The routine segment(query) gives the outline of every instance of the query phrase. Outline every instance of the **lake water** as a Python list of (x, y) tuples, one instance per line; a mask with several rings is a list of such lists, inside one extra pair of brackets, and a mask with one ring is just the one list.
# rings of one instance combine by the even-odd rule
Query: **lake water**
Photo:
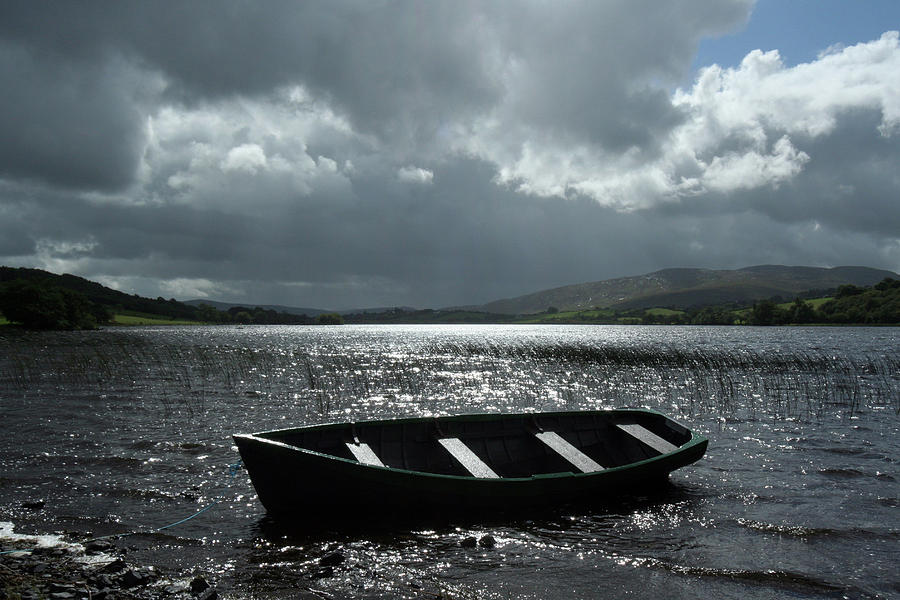
[[(900, 351), (899, 328), (758, 328), (576, 326), (408, 326), (113, 328), (95, 332), (48, 333), (0, 332), (0, 520), (14, 523), (18, 533), (72, 532), (84, 536), (152, 530), (182, 519), (217, 501), (213, 508), (176, 527), (122, 538), (131, 562), (156, 565), (172, 573), (208, 572), (226, 597), (295, 598), (299, 589), (313, 589), (330, 598), (476, 598), (480, 599), (663, 598), (900, 598)], [(632, 496), (580, 511), (561, 510), (515, 521), (398, 528), (298, 530), (267, 518), (244, 471), (232, 477), (228, 466), (238, 459), (230, 434), (321, 422), (455, 413), (609, 408), (638, 405), (658, 409), (711, 439), (706, 458), (671, 475), (670, 485), (649, 496)], [(329, 577), (313, 577), (321, 557), (338, 549), (346, 559)], [(461, 540), (491, 534), (495, 547), (463, 547)], [(44, 509), (28, 510), (21, 504), (44, 499)], [(360, 490), (360, 510), (364, 510), (368, 490)]]

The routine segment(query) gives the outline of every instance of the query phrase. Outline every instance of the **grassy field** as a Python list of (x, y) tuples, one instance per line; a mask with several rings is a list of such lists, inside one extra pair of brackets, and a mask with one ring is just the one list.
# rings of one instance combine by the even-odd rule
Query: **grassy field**
[(129, 326), (150, 325), (197, 325), (203, 323), (196, 321), (173, 319), (168, 319), (153, 315), (145, 315), (133, 314), (115, 314), (112, 321), (113, 325)]
[(676, 310), (664, 308), (652, 308), (646, 310), (645, 313), (649, 315), (660, 316), (669, 316), (680, 315), (685, 314), (685, 311), (680, 310)]
[(594, 309), (592, 310), (568, 311), (563, 311), (548, 314), (544, 313), (520, 320), (517, 320), (518, 323), (567, 323), (590, 322), (601, 319), (610, 319), (614, 317), (614, 312), (610, 310)]

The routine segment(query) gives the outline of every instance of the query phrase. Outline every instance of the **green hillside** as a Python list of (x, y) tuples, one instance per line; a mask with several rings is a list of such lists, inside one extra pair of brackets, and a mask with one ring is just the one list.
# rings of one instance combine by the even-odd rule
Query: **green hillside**
[(279, 312), (269, 309), (233, 305), (227, 310), (218, 310), (208, 305), (193, 306), (171, 299), (152, 299), (113, 290), (95, 282), (69, 274), (59, 275), (38, 269), (4, 267), (0, 268), (0, 310), (5, 322), (14, 322), (36, 329), (89, 329), (103, 324), (124, 325), (158, 325), (218, 323), (265, 324), (301, 324), (330, 323), (334, 321), (334, 315), (319, 315), (315, 318)]
[(125, 293), (108, 288), (100, 284), (81, 277), (68, 274), (59, 275), (38, 269), (0, 267), (0, 285), (17, 280), (30, 282), (35, 284), (65, 289), (82, 294), (87, 300), (106, 309), (111, 313), (132, 312), (163, 316), (171, 319), (200, 320), (197, 308), (188, 306), (173, 299), (167, 300), (161, 298), (151, 299)]
[[(57, 275), (41, 270), (0, 267), (0, 326), (11, 322), (38, 329), (88, 329), (103, 325), (163, 325), (217, 323), (261, 324), (422, 323), (671, 324), (737, 325), (824, 324), (900, 324), (900, 276), (884, 278), (872, 284), (841, 283), (833, 287), (827, 296), (814, 297), (816, 285), (837, 281), (868, 281), (874, 274), (891, 273), (857, 267), (826, 269), (759, 267), (733, 272), (719, 272), (681, 268), (653, 274), (658, 280), (651, 286), (658, 289), (663, 278), (668, 286), (682, 285), (686, 288), (653, 294), (641, 293), (640, 278), (602, 282), (619, 294), (630, 287), (633, 297), (621, 296), (610, 306), (593, 305), (581, 308), (560, 308), (552, 304), (541, 310), (514, 314), (471, 309), (417, 310), (399, 308), (377, 312), (365, 311), (348, 315), (320, 314), (314, 318), (260, 307), (231, 306), (223, 311), (206, 304), (195, 306), (169, 299), (152, 299), (122, 293), (74, 275)], [(557, 290), (557, 296), (531, 295), (542, 301), (565, 296)], [(568, 286), (576, 290), (585, 290), (584, 286)]]
[(552, 311), (520, 317), (516, 322), (555, 324), (563, 323), (582, 324), (757, 325), (807, 325), (811, 324), (900, 325), (900, 280), (887, 278), (872, 287), (862, 287), (849, 284), (838, 287), (833, 296), (808, 299), (796, 298), (790, 302), (777, 302), (772, 299), (759, 300), (743, 306), (732, 303), (679, 310), (660, 308), (613, 309), (569, 311)]
[(508, 314), (538, 314), (553, 306), (562, 311), (579, 311), (597, 308), (612, 308), (618, 311), (662, 307), (678, 310), (731, 303), (746, 306), (756, 301), (778, 297), (788, 300), (799, 296), (807, 298), (822, 296), (842, 285), (872, 286), (886, 278), (900, 278), (898, 274), (889, 271), (862, 267), (846, 267), (826, 268), (765, 265), (733, 270), (694, 269), (688, 268), (667, 269), (639, 276), (613, 279), (560, 287), (509, 299), (492, 302), (474, 309), (486, 312)]

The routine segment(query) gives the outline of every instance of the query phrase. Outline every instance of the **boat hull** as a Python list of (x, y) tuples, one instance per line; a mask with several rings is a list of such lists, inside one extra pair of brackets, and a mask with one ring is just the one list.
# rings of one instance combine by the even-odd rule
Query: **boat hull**
[[(395, 424), (405, 424), (408, 431), (416, 431), (420, 423), (434, 424), (438, 430), (490, 429), (491, 419), (505, 418), (507, 431), (520, 419), (524, 429), (540, 428), (533, 415), (472, 415), (434, 419), (411, 419), (322, 426), (233, 436), (261, 502), (272, 515), (314, 520), (330, 514), (363, 519), (371, 516), (400, 518), (425, 514), (437, 517), (461, 514), (491, 514), (595, 502), (665, 480), (669, 473), (702, 458), (707, 446), (707, 439), (692, 433), (656, 412), (637, 410), (578, 412), (581, 423), (587, 418), (645, 423), (664, 433), (680, 428), (678, 441), (685, 440), (666, 453), (644, 449), (642, 459), (591, 472), (572, 472), (578, 469), (537, 472), (527, 476), (480, 477), (365, 464), (356, 460), (299, 447), (283, 441), (297, 438), (298, 432), (315, 431), (318, 436), (342, 435), (349, 438), (375, 430), (387, 431)], [(558, 424), (570, 413), (538, 413), (541, 421)], [(503, 446), (516, 448), (517, 440), (505, 440)], [(378, 449), (389, 447), (384, 442)]]

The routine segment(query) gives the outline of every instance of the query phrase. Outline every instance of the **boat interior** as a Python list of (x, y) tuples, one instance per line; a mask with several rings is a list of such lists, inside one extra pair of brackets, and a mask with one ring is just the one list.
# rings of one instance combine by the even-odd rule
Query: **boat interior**
[(673, 451), (691, 439), (690, 431), (662, 415), (651, 413), (610, 412), (582, 413), (540, 413), (521, 415), (451, 417), (367, 422), (354, 424), (332, 425), (263, 433), (258, 436), (309, 450), (371, 465), (439, 474), (488, 478), (513, 478), (558, 473), (589, 473), (625, 465)]

